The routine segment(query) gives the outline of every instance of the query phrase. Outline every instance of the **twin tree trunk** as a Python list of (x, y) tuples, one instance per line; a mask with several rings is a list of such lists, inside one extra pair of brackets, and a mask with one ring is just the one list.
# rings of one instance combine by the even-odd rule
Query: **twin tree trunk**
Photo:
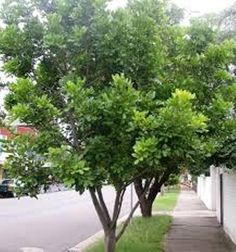
[(161, 178), (159, 176), (157, 177), (146, 179), (144, 185), (142, 179), (136, 179), (134, 182), (135, 189), (138, 197), (138, 202), (135, 204), (128, 217), (121, 227), (118, 234), (116, 231), (117, 223), (121, 209), (123, 200), (127, 185), (121, 188), (116, 190), (116, 196), (112, 215), (110, 214), (103, 197), (101, 187), (91, 188), (89, 190), (93, 203), (103, 228), (105, 236), (105, 252), (115, 252), (116, 244), (117, 242), (125, 231), (136, 209), (140, 205), (143, 217), (151, 217), (152, 213), (152, 206), (155, 199), (157, 195), (160, 191), (161, 186), (168, 180), (170, 173), (166, 171)]
[[(143, 193), (145, 186), (143, 183), (142, 179), (136, 179), (134, 183), (135, 190), (138, 197), (140, 203), (140, 207), (141, 213), (143, 217), (151, 217), (152, 215), (152, 206), (155, 199), (157, 195), (160, 190), (159, 186), (156, 182), (156, 178), (152, 185), (150, 185), (149, 191), (144, 195)], [(147, 181), (146, 179), (145, 184)]]
[(89, 189), (90, 193), (93, 203), (94, 206), (103, 228), (105, 237), (104, 241), (105, 243), (104, 249), (105, 247), (105, 252), (115, 252), (116, 244), (117, 242), (121, 237), (125, 231), (135, 211), (139, 205), (139, 201), (135, 204), (129, 215), (126, 220), (121, 227), (121, 228), (118, 233), (116, 232), (117, 222), (121, 210), (123, 199), (126, 190), (126, 186), (116, 191), (116, 196), (112, 215), (110, 214), (105, 202), (103, 196), (101, 188), (91, 188)]
[[(144, 179), (146, 180), (140, 179), (136, 179), (134, 182), (135, 190), (139, 200), (141, 213), (143, 217), (151, 217), (152, 215), (152, 209), (153, 203), (157, 195), (161, 190), (162, 185), (169, 179), (170, 174), (171, 173), (167, 170), (161, 177), (157, 176), (150, 179)], [(147, 191), (147, 185), (149, 183), (149, 187)], [(151, 181), (153, 182), (151, 184), (150, 181)], [(146, 194), (145, 192), (146, 189)]]
[(152, 215), (152, 209), (153, 201), (145, 200), (140, 200), (140, 207), (141, 213), (143, 217), (151, 217)]

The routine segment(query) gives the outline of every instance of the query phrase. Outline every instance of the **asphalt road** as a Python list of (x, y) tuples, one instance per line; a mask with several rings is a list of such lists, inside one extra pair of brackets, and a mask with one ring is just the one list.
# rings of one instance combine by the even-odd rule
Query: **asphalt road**
[[(43, 248), (45, 252), (63, 252), (89, 237), (102, 229), (91, 201), (89, 194), (86, 192), (81, 196), (77, 193), (73, 191), (65, 191), (63, 192), (59, 192), (40, 195), (38, 200), (27, 197), (24, 197), (19, 200), (17, 199), (0, 199), (0, 252), (18, 252), (23, 247), (38, 247)], [(114, 191), (110, 186), (103, 189), (106, 201), (111, 208), (114, 201)], [(130, 188), (128, 188), (124, 200), (121, 216), (127, 213), (130, 209)]]

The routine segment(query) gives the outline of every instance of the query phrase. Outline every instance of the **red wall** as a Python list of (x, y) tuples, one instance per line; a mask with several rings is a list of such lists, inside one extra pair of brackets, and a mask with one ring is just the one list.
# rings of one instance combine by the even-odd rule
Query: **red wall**
[[(34, 128), (27, 126), (17, 126), (16, 128), (16, 132), (19, 134), (34, 134), (32, 135), (36, 134), (36, 130)], [(0, 128), (0, 135), (7, 136), (5, 137), (9, 138), (11, 137), (11, 133), (8, 129), (4, 128)]]
[(32, 135), (36, 134), (36, 130), (34, 128), (27, 126), (17, 126), (17, 133), (22, 134), (34, 134)]
[(11, 135), (10, 131), (5, 128), (0, 128), (0, 135), (6, 136), (8, 139)]

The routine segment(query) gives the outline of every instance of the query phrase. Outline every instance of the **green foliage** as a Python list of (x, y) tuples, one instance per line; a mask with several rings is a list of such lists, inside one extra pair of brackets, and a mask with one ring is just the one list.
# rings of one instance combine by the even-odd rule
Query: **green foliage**
[[(65, 84), (65, 88), (62, 91), (67, 102), (65, 108), (60, 111), (56, 110), (50, 101), (44, 96), (37, 96), (33, 92), (30, 101), (22, 96), (22, 89), (29, 84), (26, 79), (25, 82), (21, 80), (12, 86), (12, 91), (9, 96), (17, 105), (12, 106), (11, 113), (13, 119), (19, 118), (25, 122), (30, 123), (41, 129), (39, 133), (32, 142), (27, 138), (22, 138), (18, 137), (12, 141), (14, 148), (7, 150), (13, 154), (6, 165), (9, 167), (13, 166), (11, 172), (20, 180), (30, 178), (32, 174), (25, 170), (25, 163), (20, 161), (27, 152), (27, 148), (36, 148), (35, 153), (45, 158), (38, 164), (34, 156), (30, 156), (32, 159), (32, 168), (35, 163), (38, 170), (45, 171), (42, 162), (46, 161), (51, 164), (51, 175), (55, 180), (63, 182), (70, 187), (74, 187), (81, 192), (85, 189), (98, 186), (108, 183), (118, 187), (134, 176), (138, 172), (132, 169), (133, 160), (132, 156), (134, 136), (130, 129), (139, 97), (139, 92), (135, 90), (130, 82), (122, 76), (117, 75), (113, 77), (113, 83), (101, 93), (95, 93), (92, 88), (86, 88), (84, 81), (78, 80), (76, 84), (70, 81)], [(65, 125), (60, 117), (66, 113), (68, 117), (68, 121)], [(25, 141), (22, 151), (19, 147)], [(36, 189), (31, 193), (36, 193)]]
[[(164, 102), (162, 107), (155, 111), (150, 111), (150, 114), (135, 113), (136, 117), (135, 120), (141, 133), (140, 137), (134, 146), (134, 156), (136, 159), (135, 163), (144, 167), (152, 167), (152, 172), (161, 167), (169, 168), (172, 164), (175, 167), (186, 161), (186, 157), (190, 157), (194, 151), (202, 147), (202, 143), (199, 138), (198, 134), (205, 131), (207, 126), (207, 119), (204, 115), (193, 110), (192, 105), (192, 100), (194, 99), (194, 95), (186, 91), (176, 89), (171, 98)], [(146, 128), (148, 124), (150, 127)]]
[[(1, 19), (5, 26), (0, 31), (0, 51), (6, 72), (16, 77), (16, 81), (9, 85), (10, 92), (5, 101), (5, 106), (12, 121), (17, 119), (34, 127), (39, 131), (37, 139), (37, 153), (52, 163), (51, 176), (80, 191), (93, 187), (99, 187), (105, 184), (111, 184), (118, 188), (126, 185), (139, 175), (146, 177), (159, 176), (168, 169), (174, 172), (183, 163), (191, 164), (191, 168), (198, 171), (202, 163), (206, 165), (220, 159), (217, 153), (233, 153), (232, 149), (223, 151), (228, 139), (235, 139), (235, 79), (227, 70), (234, 57), (235, 45), (233, 41), (218, 42), (216, 29), (208, 22), (200, 20), (193, 20), (189, 28), (178, 26), (181, 16), (181, 10), (162, 1), (156, 0), (130, 0), (126, 8), (110, 11), (103, 0), (92, 0), (46, 1), (42, 0), (22, 1), (6, 0), (1, 10)], [(20, 155), (12, 155), (12, 163), (18, 167), (15, 176), (22, 178), (24, 173), (24, 166), (18, 159)], [(24, 138), (26, 147), (36, 143)], [(24, 144), (16, 139), (16, 145)], [(10, 150), (17, 154), (18, 148)]]
[(18, 196), (29, 195), (35, 197), (41, 191), (42, 185), (46, 190), (50, 182), (49, 178), (50, 172), (50, 168), (45, 166), (45, 158), (39, 155), (38, 145), (35, 138), (31, 135), (27, 135), (19, 136), (16, 135), (13, 139), (9, 140), (4, 143), (4, 150), (9, 153), (5, 167), (7, 174), (11, 177), (16, 178), (16, 192)]
[(180, 180), (180, 175), (178, 174), (171, 174), (167, 183), (168, 186), (175, 186), (179, 184)]
[[(38, 133), (34, 136), (15, 136), (7, 146), (9, 157), (6, 163), (6, 168), (11, 177), (15, 178), (19, 184), (18, 195), (26, 194), (36, 197), (42, 186), (46, 189), (54, 181), (60, 182), (82, 193), (88, 188), (108, 239), (113, 235), (122, 202), (122, 194), (124, 189), (137, 178), (141, 180), (155, 178), (158, 183), (165, 183), (169, 175), (178, 173), (182, 165), (189, 166), (195, 174), (211, 164), (225, 164), (232, 168), (235, 162), (235, 105), (236, 97), (234, 76), (229, 73), (228, 67), (233, 60), (235, 47), (234, 41), (217, 42), (217, 31), (209, 23), (195, 20), (188, 29), (178, 25), (182, 14), (181, 10), (161, 0), (130, 0), (125, 8), (112, 11), (107, 8), (105, 0), (31, 0), (27, 1), (5, 0), (1, 8), (0, 51), (4, 71), (15, 78), (14, 82), (8, 85), (9, 93), (4, 101), (10, 122), (18, 120), (35, 128)], [(108, 184), (114, 186), (117, 193), (117, 203), (112, 219), (108, 216), (102, 197), (101, 187)], [(166, 224), (161, 233), (161, 241), (166, 230)]]

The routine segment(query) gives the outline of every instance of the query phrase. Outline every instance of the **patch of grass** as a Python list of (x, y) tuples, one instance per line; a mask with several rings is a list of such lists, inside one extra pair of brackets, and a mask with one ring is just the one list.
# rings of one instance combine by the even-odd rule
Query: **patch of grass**
[[(133, 219), (127, 230), (121, 238), (117, 245), (116, 252), (164, 252), (164, 238), (170, 227), (171, 226), (172, 218), (171, 216), (163, 215), (159, 215), (149, 218), (137, 217)], [(92, 247), (85, 251), (90, 252), (104, 252), (104, 246), (102, 241), (99, 242)]]
[(157, 197), (153, 205), (153, 211), (172, 211), (176, 205), (178, 198), (180, 190), (177, 188), (173, 188), (175, 189), (170, 189), (161, 196)]

